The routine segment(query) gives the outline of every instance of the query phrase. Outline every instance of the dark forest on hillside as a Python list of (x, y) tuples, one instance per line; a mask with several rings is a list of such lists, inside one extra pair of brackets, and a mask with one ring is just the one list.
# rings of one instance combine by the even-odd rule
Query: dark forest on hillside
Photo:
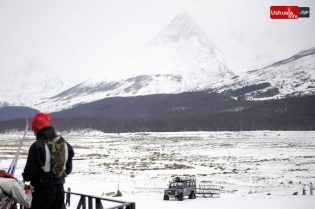
[[(82, 129), (89, 128), (111, 133), (134, 132), (160, 132), (183, 131), (239, 131), (268, 130), (315, 130), (315, 96), (284, 98), (286, 99), (267, 101), (253, 101), (235, 100), (220, 94), (197, 92), (193, 93), (188, 93), (169, 95), (152, 95), (136, 97), (125, 97), (107, 98), (96, 102), (80, 105), (74, 108), (56, 113), (52, 113), (52, 120), (51, 124), (59, 131)], [(12, 129), (25, 130), (25, 118), (10, 120), (0, 122), (0, 132)]]

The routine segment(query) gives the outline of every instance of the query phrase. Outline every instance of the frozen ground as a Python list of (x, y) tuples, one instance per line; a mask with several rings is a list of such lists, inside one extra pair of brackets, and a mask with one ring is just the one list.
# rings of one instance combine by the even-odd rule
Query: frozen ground
[[(136, 209), (153, 208), (243, 208), (310, 208), (315, 207), (315, 196), (309, 196), (309, 182), (315, 183), (315, 132), (274, 132), (268, 131), (246, 132), (197, 132), (108, 134), (92, 131), (81, 132), (63, 133), (68, 142), (74, 147), (75, 153), (73, 173), (66, 180), (65, 188), (71, 187), (72, 192), (88, 194), (112, 198), (106, 194), (117, 190), (118, 184), (123, 196), (117, 199), (136, 202)], [(198, 184), (214, 184), (222, 187), (222, 192), (219, 198), (208, 198), (198, 197), (194, 201), (187, 198), (182, 202), (172, 199), (168, 201), (163, 201), (163, 190), (167, 187), (167, 183), (175, 176), (195, 176)], [(0, 163), (1, 169), (6, 169), (10, 163), (18, 144), (18, 137), (22, 133), (10, 133), (0, 135)], [(23, 145), (15, 176), (20, 178), (25, 162), (28, 148), (35, 139), (30, 133)], [(78, 197), (71, 195), (72, 204), (70, 208), (76, 208), (78, 201)], [(307, 196), (301, 196), (304, 185), (307, 191)], [(104, 207), (113, 205), (103, 202)], [(291, 195), (297, 191), (299, 195)], [(247, 194), (251, 190), (254, 194)]]

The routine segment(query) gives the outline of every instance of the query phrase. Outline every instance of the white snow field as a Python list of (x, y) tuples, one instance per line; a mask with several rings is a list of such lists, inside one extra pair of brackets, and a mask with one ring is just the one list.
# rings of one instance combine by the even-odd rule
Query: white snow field
[[(75, 150), (75, 157), (73, 163), (73, 172), (66, 179), (65, 190), (70, 186), (72, 192), (81, 193), (114, 199), (135, 202), (137, 209), (154, 208), (179, 208), (183, 209), (204, 208), (221, 209), (225, 208), (242, 209), (252, 209), (281, 208), (285, 209), (306, 208), (315, 208), (315, 196), (310, 196), (309, 183), (315, 183), (315, 132), (290, 131), (284, 132), (263, 131), (243, 132), (187, 132), (165, 133), (136, 133), (110, 134), (89, 130), (66, 133), (62, 133)], [(222, 190), (220, 197), (206, 198), (200, 196), (195, 199), (185, 198), (183, 202), (172, 199), (168, 201), (163, 201), (163, 192), (167, 187), (168, 183), (174, 176), (195, 176), (198, 184), (211, 184), (221, 186)], [(0, 135), (0, 169), (7, 169), (18, 146), (18, 137), (23, 133), (13, 132)], [(35, 138), (29, 133), (23, 145), (16, 172), (16, 177), (22, 179), (21, 174), (25, 165), (28, 149)], [(79, 197), (72, 194), (70, 208), (77, 208)], [(118, 184), (123, 196), (119, 197), (106, 196), (106, 194), (117, 191)], [(118, 204), (102, 202), (104, 208)], [(306, 195), (302, 195), (302, 190), (305, 185)], [(299, 195), (291, 195), (296, 191)], [(251, 190), (253, 194), (247, 194)]]

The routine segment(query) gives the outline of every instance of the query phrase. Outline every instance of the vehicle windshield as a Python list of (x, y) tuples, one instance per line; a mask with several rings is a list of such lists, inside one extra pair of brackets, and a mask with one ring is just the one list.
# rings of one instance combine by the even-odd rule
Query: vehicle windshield
[(183, 186), (183, 182), (173, 182), (171, 183), (169, 188), (182, 188)]

